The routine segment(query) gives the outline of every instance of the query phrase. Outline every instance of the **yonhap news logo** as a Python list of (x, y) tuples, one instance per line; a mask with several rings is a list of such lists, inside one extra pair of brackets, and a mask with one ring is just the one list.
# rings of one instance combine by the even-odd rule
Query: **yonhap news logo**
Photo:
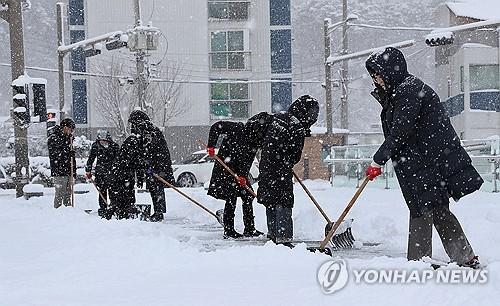
[(374, 285), (377, 284), (425, 284), (429, 282), (433, 282), (437, 284), (464, 284), (469, 285), (480, 284), (484, 284), (488, 282), (488, 271), (485, 269), (474, 269), (459, 267), (455, 265), (445, 267), (435, 270), (431, 268), (419, 270), (415, 269), (375, 269), (371, 268), (361, 269), (349, 269), (346, 261), (341, 258), (336, 258), (325, 262), (318, 268), (317, 275), (317, 280), (320, 286), (321, 291), (325, 294), (332, 294), (339, 291), (345, 287), (349, 281), (350, 275), (354, 284)]
[(331, 260), (327, 261), (320, 266), (317, 273), (317, 279), (320, 285), (321, 290), (326, 294), (331, 294), (340, 290), (344, 288), (348, 281), (349, 275), (346, 261), (342, 259), (338, 258), (339, 259)]

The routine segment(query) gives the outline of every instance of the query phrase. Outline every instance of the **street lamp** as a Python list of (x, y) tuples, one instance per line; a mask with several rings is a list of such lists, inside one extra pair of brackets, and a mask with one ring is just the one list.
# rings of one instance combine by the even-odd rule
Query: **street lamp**
[[(332, 134), (333, 130), (332, 116), (333, 115), (332, 98), (331, 67), (328, 62), (328, 58), (330, 57), (331, 49), (331, 33), (340, 26), (346, 24), (351, 21), (358, 19), (358, 16), (354, 14), (349, 14), (346, 19), (332, 24), (330, 18), (324, 18), (324, 48), (325, 82), (325, 96), (326, 112), (327, 134)], [(345, 40), (345, 35), (343, 35)]]

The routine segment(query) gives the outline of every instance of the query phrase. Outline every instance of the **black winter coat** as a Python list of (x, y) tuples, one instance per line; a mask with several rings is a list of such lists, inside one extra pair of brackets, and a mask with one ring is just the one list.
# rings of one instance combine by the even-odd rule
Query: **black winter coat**
[(303, 126), (297, 118), (287, 113), (275, 114), (267, 130), (262, 143), (262, 148), (261, 159), (259, 165), (259, 186), (257, 196), (258, 202), (266, 206), (273, 205), (280, 205), (292, 208), (294, 203), (293, 186), (293, 166), (300, 161), (306, 132)]
[[(76, 179), (76, 163), (74, 151), (71, 147), (73, 136), (64, 134), (60, 126), (54, 126), (51, 131), (51, 134), (48, 139), (48, 147), (50, 163), (51, 173), (51, 177), (67, 176), (71, 176), (71, 172), (73, 172), (73, 175)], [(73, 169), (71, 169), (71, 164), (73, 165)]]
[[(150, 121), (144, 123), (144, 127), (140, 133), (140, 146), (142, 157), (144, 163), (143, 167), (147, 174), (151, 170), (163, 178), (170, 183), (174, 185), (175, 181), (173, 174), (172, 163), (167, 143), (163, 134), (158, 127), (154, 126)], [(149, 179), (145, 182), (149, 185), (152, 181), (162, 185), (164, 184), (155, 179)], [(142, 173), (138, 178), (140, 182), (144, 180)]]
[[(240, 122), (218, 121), (211, 126), (208, 139), (208, 147), (216, 147), (220, 137), (222, 137), (222, 141), (218, 151), (217, 156), (233, 171), (240, 176), (248, 177), (249, 172), (255, 155), (255, 150), (253, 150), (245, 139), (244, 130), (244, 124)], [(212, 172), (208, 194), (217, 199), (225, 200), (242, 195), (248, 192), (239, 186), (235, 178), (216, 161), (214, 161), (214, 166)]]
[(414, 76), (408, 73), (405, 59), (399, 50), (392, 48), (387, 48), (384, 52), (370, 56), (366, 63), (367, 68), (371, 73), (375, 72), (381, 75), (386, 85), (386, 90), (378, 86), (372, 94), (382, 104), (381, 120), (385, 139), (383, 143), (374, 155), (374, 161), (382, 166), (391, 158), (403, 194), (412, 216), (419, 216), (424, 212), (432, 210), (434, 206), (448, 203), (448, 197), (452, 197), (456, 200), (479, 189), (483, 181), (473, 166), (470, 158), (460, 143), (460, 139), (455, 132), (438, 96), (433, 89)]
[(118, 208), (126, 208), (135, 203), (135, 188), (136, 172), (141, 171), (142, 169), (141, 148), (139, 139), (140, 138), (133, 134), (126, 138), (120, 149), (116, 159), (111, 167), (110, 180), (110, 195), (111, 205)]
[(116, 189), (124, 188), (133, 190), (135, 187), (136, 172), (142, 171), (142, 157), (140, 149), (140, 144), (139, 137), (133, 134), (126, 138), (119, 150), (118, 154), (111, 168), (110, 175), (111, 185)]
[(108, 139), (109, 146), (107, 147), (102, 146), (99, 141), (95, 141), (92, 145), (85, 169), (86, 172), (92, 172), (92, 167), (95, 160), (97, 159), (96, 165), (94, 171), (95, 179), (95, 183), (100, 186), (102, 185), (106, 185), (110, 183), (110, 177), (111, 168), (117, 157), (120, 149), (119, 145), (114, 142), (110, 139)]

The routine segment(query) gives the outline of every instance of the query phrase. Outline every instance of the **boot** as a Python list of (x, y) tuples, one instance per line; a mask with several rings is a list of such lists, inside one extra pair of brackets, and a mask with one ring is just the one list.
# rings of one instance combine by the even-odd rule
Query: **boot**
[(224, 209), (223, 219), (224, 229), (224, 233), (223, 237), (224, 239), (233, 238), (239, 238), (243, 237), (243, 235), (235, 231), (234, 226), (234, 213), (235, 212), (231, 213), (231, 209)]
[(163, 213), (159, 212), (155, 212), (154, 214), (150, 216), (149, 220), (152, 222), (162, 222), (164, 218)]
[(225, 228), (223, 238), (226, 239), (235, 238), (233, 239), (242, 238), (243, 236), (243, 235), (237, 232), (236, 232), (234, 228)]
[(459, 266), (471, 268), (473, 269), (477, 269), (481, 268), (481, 265), (479, 261), (478, 256), (475, 256), (467, 262)]
[(259, 231), (254, 228), (249, 228), (245, 227), (245, 229), (243, 233), (243, 236), (248, 237), (257, 237), (263, 235), (264, 233)]

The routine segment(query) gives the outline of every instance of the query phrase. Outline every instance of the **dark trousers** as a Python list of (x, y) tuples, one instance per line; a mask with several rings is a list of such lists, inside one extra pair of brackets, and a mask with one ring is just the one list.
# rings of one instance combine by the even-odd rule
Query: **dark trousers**
[(150, 194), (152, 201), (155, 214), (162, 213), (166, 213), (166, 200), (164, 188), (163, 183), (157, 181), (153, 176), (152, 179), (147, 182), (146, 186)]
[(283, 205), (266, 205), (266, 210), (268, 233), (268, 238), (272, 239), (276, 243), (282, 243), (291, 242), (293, 239), (293, 227), (292, 212), (292, 208), (281, 206)]
[(409, 227), (408, 254), (407, 254), (408, 260), (419, 260), (425, 256), (432, 257), (432, 226), (434, 225), (439, 235), (445, 250), (451, 261), (460, 264), (465, 263), (474, 257), (474, 253), (457, 218), (449, 209), (448, 205), (441, 205), (436, 207), (430, 212), (418, 217), (410, 218)]
[(110, 195), (111, 205), (110, 214), (109, 218), (113, 213), (118, 219), (135, 217), (137, 210), (135, 206), (135, 191), (133, 187), (133, 181), (122, 184), (118, 184), (117, 186), (113, 186), (110, 190)]
[[(242, 195), (241, 198), (243, 203), (242, 205), (244, 228), (245, 226), (245, 231), (252, 231), (255, 229), (254, 220), (253, 206), (252, 205), (253, 197), (249, 195)], [(226, 200), (224, 211), (223, 221), (225, 230), (229, 230), (234, 229), (234, 221), (237, 199), (237, 195)]]

